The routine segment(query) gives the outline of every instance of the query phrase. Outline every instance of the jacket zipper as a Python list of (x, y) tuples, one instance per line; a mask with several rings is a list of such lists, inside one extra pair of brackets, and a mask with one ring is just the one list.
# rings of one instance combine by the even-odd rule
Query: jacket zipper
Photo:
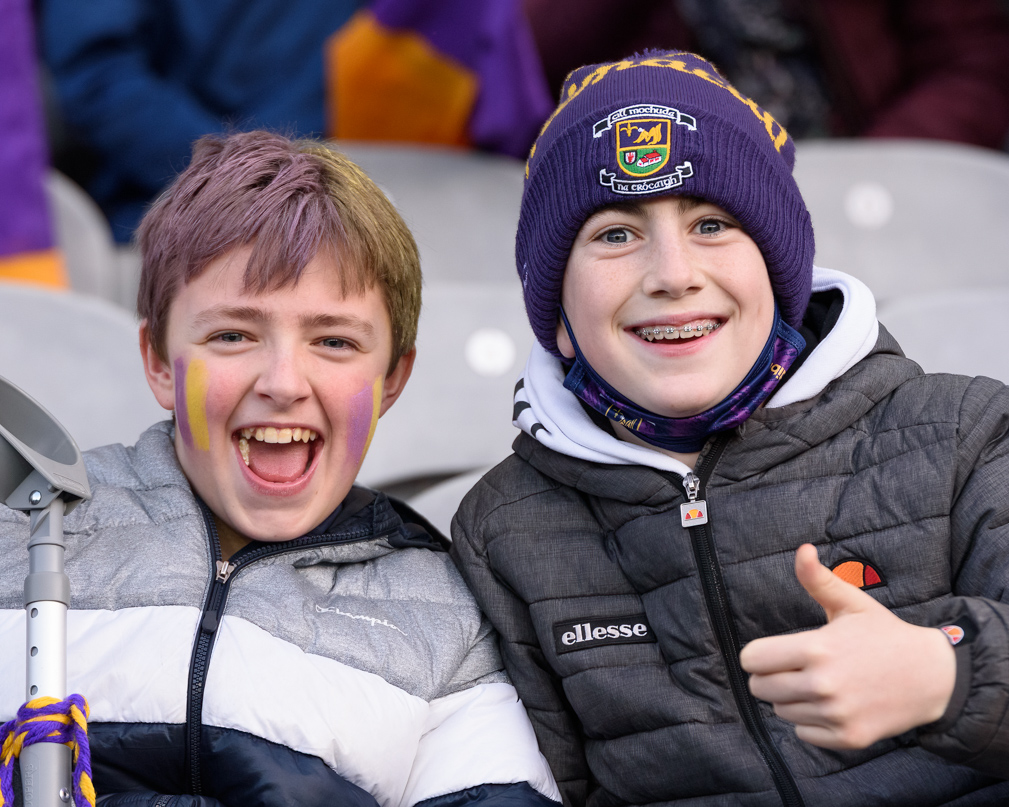
[(219, 539), (213, 519), (201, 503), (201, 509), (210, 540), (216, 572), (205, 599), (190, 664), (185, 735), (185, 773), (191, 794), (198, 795), (202, 794), (201, 750), (203, 697), (207, 670), (221, 611), (226, 600), (231, 574), (237, 566), (221, 559)]
[(296, 541), (259, 547), (250, 551), (240, 549), (239, 558), (235, 563), (222, 560), (218, 533), (210, 511), (203, 503), (199, 502), (210, 541), (215, 567), (215, 576), (206, 595), (191, 658), (187, 702), (184, 759), (185, 780), (189, 783), (189, 792), (194, 795), (202, 795), (201, 747), (202, 743), (202, 710), (207, 672), (217, 631), (235, 573), (263, 557), (300, 550), (308, 544), (316, 546), (353, 542), (381, 537), (370, 533), (361, 537), (337, 541)]
[[(748, 690), (746, 674), (739, 662), (739, 642), (729, 610), (724, 584), (713, 546), (706, 503), (703, 499), (704, 488), (729, 440), (729, 435), (721, 435), (715, 439), (710, 451), (700, 457), (696, 474), (689, 474), (682, 480), (689, 500), (681, 509), (683, 524), (689, 532), (706, 602), (727, 671), (732, 692), (745, 725), (770, 771), (784, 807), (803, 807), (804, 803), (794, 779), (778, 750), (773, 744), (761, 717), (755, 699)], [(700, 511), (700, 516), (689, 519), (687, 513)], [(695, 520), (695, 525), (689, 525), (690, 520)]]

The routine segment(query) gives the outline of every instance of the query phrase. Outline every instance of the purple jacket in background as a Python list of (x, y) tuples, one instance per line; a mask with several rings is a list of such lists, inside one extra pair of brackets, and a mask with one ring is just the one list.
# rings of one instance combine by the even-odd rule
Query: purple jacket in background
[(388, 28), (413, 31), (426, 39), (437, 50), (473, 71), (479, 79), (479, 91), (469, 124), (469, 139), (478, 148), (524, 158), (541, 125), (553, 108), (553, 101), (547, 87), (533, 37), (518, 0), (437, 0), (433, 3), (414, 0), (376, 0), (369, 6), (376, 19)]
[(43, 181), (48, 160), (40, 98), (29, 0), (0, 0), (0, 90), (0, 261), (25, 253), (39, 252), (53, 248), (53, 239)]

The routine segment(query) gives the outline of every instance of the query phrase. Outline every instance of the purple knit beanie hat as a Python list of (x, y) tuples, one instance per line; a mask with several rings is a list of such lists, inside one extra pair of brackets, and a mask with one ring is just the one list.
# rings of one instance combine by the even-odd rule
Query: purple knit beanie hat
[(691, 53), (651, 51), (617, 62), (582, 67), (572, 72), (565, 81), (559, 106), (545, 124), (529, 156), (516, 241), (516, 256), (529, 320), (541, 346), (560, 357), (556, 342), (562, 282), (569, 252), (581, 225), (595, 210), (614, 203), (679, 194), (703, 198), (733, 215), (762, 252), (782, 318), (793, 327), (799, 326), (810, 297), (814, 246), (811, 219), (792, 175), (795, 153), (794, 142), (772, 116), (733, 88), (709, 62)]

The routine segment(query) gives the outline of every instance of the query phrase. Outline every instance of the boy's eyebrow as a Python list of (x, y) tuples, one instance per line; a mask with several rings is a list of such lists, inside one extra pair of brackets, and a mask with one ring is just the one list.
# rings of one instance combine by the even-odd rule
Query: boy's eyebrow
[(367, 320), (351, 315), (314, 314), (316, 315), (303, 315), (299, 320), (302, 327), (307, 329), (324, 328), (335, 328), (350, 327), (361, 331), (368, 336), (373, 336), (375, 332), (374, 326)]
[(194, 316), (193, 325), (200, 326), (213, 324), (218, 320), (223, 318), (227, 319), (254, 322), (264, 322), (270, 319), (269, 315), (263, 310), (253, 306), (239, 306), (219, 305), (202, 311)]
[[(587, 220), (604, 213), (613, 211), (630, 215), (645, 215), (645, 206), (639, 201), (617, 201), (599, 208), (591, 213)], [(683, 213), (706, 203), (703, 199), (690, 195), (685, 194), (672, 196)]]
[[(272, 318), (271, 314), (255, 306), (237, 306), (221, 305), (202, 311), (194, 317), (194, 325), (199, 326), (212, 325), (221, 319), (225, 319), (259, 323), (269, 322)], [(369, 321), (353, 315), (318, 313), (302, 315), (299, 319), (300, 326), (307, 329), (352, 327), (369, 336), (374, 336), (375, 328)]]
[(619, 201), (604, 206), (597, 209), (591, 213), (587, 220), (599, 215), (609, 212), (614, 212), (623, 213), (631, 215), (641, 215), (643, 212), (643, 207), (640, 202), (628, 201)]
[(679, 195), (675, 197), (680, 208), (681, 212), (686, 212), (692, 209), (708, 203), (706, 200), (695, 196), (687, 195)]

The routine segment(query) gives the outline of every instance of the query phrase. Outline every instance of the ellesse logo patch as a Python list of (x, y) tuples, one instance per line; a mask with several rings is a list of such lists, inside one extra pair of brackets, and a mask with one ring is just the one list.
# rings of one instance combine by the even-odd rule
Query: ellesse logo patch
[(608, 618), (586, 618), (555, 623), (553, 627), (556, 653), (560, 654), (612, 644), (655, 643), (656, 639), (644, 613), (632, 615)]

